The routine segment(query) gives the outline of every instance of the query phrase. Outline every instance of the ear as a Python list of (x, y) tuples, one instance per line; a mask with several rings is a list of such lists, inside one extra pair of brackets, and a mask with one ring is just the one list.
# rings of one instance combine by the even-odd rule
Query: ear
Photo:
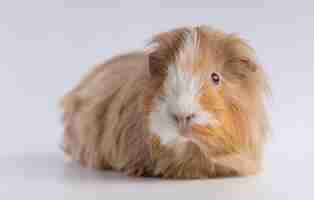
[(257, 71), (258, 67), (255, 61), (251, 60), (251, 58), (243, 57), (239, 57), (237, 58), (232, 58), (228, 60), (225, 63), (225, 70), (226, 70), (232, 74), (234, 76), (240, 80), (243, 80), (249, 78), (251, 73), (253, 73)]
[(151, 45), (153, 49), (149, 54), (149, 71), (152, 77), (156, 76), (160, 76), (164, 75), (167, 71), (167, 68), (170, 64), (175, 62), (176, 56), (179, 51), (185, 40), (186, 35), (189, 31), (189, 29), (185, 28), (179, 28), (181, 29), (176, 29), (172, 31), (161, 33), (154, 36), (149, 44), (150, 45)]
[(158, 47), (156, 50), (152, 52), (148, 55), (149, 63), (149, 72), (152, 78), (153, 77), (161, 76), (165, 74), (167, 70), (167, 63), (166, 63), (164, 58), (161, 55), (160, 49)]
[(256, 63), (254, 54), (254, 50), (245, 42), (241, 39), (233, 35), (230, 35), (226, 40), (224, 46), (225, 61), (224, 64), (224, 70), (230, 73), (233, 77), (238, 79), (239, 80), (243, 80), (249, 78), (251, 74), (257, 71), (259, 67)]

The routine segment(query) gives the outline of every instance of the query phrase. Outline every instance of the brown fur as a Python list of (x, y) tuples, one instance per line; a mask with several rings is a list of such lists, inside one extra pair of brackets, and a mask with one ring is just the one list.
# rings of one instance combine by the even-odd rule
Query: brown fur
[[(267, 123), (263, 102), (263, 97), (266, 86), (265, 78), (262, 69), (255, 61), (251, 48), (238, 37), (202, 26), (193, 28), (182, 28), (156, 35), (151, 42), (159, 45), (148, 54), (144, 52), (136, 52), (116, 57), (98, 66), (82, 80), (80, 84), (66, 95), (62, 102), (64, 113), (64, 151), (74, 159), (86, 166), (95, 168), (120, 170), (132, 175), (160, 176), (167, 178), (205, 178), (218, 176), (245, 175), (255, 173), (259, 168)], [(202, 90), (201, 104), (205, 110), (216, 113), (223, 125), (219, 128), (212, 128), (194, 125), (193, 129), (197, 138), (205, 145), (205, 150), (193, 143), (187, 144), (183, 151), (183, 156), (177, 156), (176, 149), (161, 145), (156, 137), (149, 132), (147, 117), (153, 106), (152, 100), (158, 95), (163, 96), (162, 84), (167, 73), (167, 66), (172, 63), (179, 63), (183, 67), (192, 67), (194, 72), (218, 71), (224, 78), (224, 82), (218, 90), (214, 90), (210, 85), (205, 84)], [(192, 30), (196, 31), (199, 36), (199, 52), (193, 60), (188, 61), (189, 55), (184, 55), (184, 61), (179, 59), (178, 55), (185, 41), (185, 35)]]

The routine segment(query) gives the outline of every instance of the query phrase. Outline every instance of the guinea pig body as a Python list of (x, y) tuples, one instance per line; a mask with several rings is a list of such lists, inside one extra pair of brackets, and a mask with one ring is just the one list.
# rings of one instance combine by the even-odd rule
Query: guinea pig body
[(81, 81), (79, 85), (67, 94), (62, 101), (64, 112), (64, 150), (68, 156), (86, 166), (95, 168), (116, 170), (123, 171), (130, 175), (145, 176), (155, 176), (167, 178), (204, 178), (220, 176), (241, 175), (249, 175), (257, 172), (260, 165), (262, 147), (267, 129), (267, 122), (263, 102), (263, 96), (267, 85), (262, 68), (256, 64), (251, 48), (239, 38), (204, 26), (198, 27), (182, 28), (159, 34), (153, 38), (151, 48), (142, 52), (135, 52), (116, 57), (103, 64), (97, 66)]

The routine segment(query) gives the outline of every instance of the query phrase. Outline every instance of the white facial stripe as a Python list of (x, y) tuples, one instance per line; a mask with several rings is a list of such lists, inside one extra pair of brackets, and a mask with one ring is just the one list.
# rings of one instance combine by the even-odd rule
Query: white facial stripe
[(175, 113), (192, 113), (197, 110), (198, 104), (198, 99), (200, 92), (201, 86), (201, 82), (198, 78), (193, 76), (192, 73), (187, 72), (173, 65), (168, 67), (168, 74), (164, 84), (165, 95), (165, 99), (169, 104), (170, 112)]

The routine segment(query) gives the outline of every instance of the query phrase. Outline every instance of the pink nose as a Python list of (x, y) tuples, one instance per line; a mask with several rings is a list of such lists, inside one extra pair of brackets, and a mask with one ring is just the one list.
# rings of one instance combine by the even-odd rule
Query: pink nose
[(174, 120), (176, 121), (177, 125), (180, 130), (180, 131), (185, 132), (189, 131), (191, 127), (190, 127), (192, 119), (195, 118), (195, 114), (191, 113), (193, 114), (177, 114), (173, 115)]

